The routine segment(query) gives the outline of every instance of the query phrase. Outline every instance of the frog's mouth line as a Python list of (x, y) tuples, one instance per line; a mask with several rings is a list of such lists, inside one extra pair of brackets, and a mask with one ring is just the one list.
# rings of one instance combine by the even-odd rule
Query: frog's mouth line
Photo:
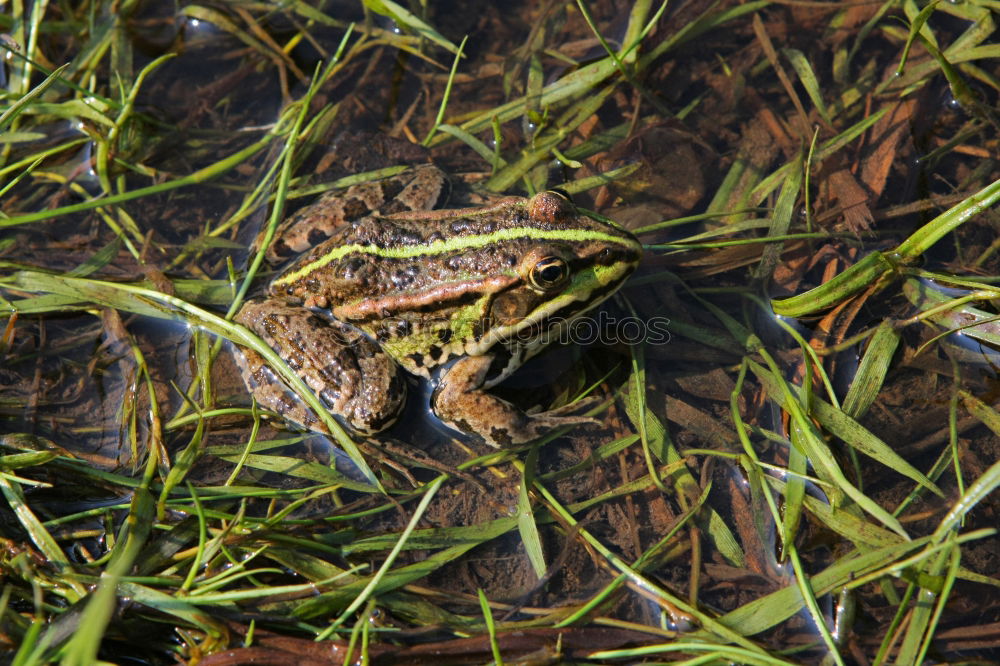
[(599, 288), (584, 292), (569, 290), (562, 296), (548, 302), (517, 323), (492, 329), (482, 339), (467, 347), (467, 354), (485, 353), (493, 345), (500, 345), (525, 348), (528, 352), (525, 358), (529, 358), (543, 349), (548, 343), (545, 338), (551, 338), (555, 328), (567, 326), (588, 311), (593, 309), (609, 298), (624, 285), (632, 270), (623, 270), (617, 280), (611, 281)]

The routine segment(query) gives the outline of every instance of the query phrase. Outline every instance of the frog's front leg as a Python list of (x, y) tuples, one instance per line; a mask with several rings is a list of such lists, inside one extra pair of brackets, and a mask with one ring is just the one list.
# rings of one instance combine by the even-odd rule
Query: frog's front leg
[(567, 412), (578, 411), (582, 408), (580, 404), (540, 413), (529, 414), (510, 403), (489, 393), (482, 388), (493, 360), (491, 355), (464, 357), (455, 362), (441, 377), (432, 397), (432, 408), (436, 416), (449, 426), (460, 431), (479, 434), (490, 446), (501, 447), (526, 443), (539, 438), (555, 428), (596, 422), (596, 420), (577, 414), (566, 415)]
[[(406, 387), (397, 365), (380, 347), (353, 326), (337, 321), (328, 321), (302, 307), (267, 300), (246, 302), (235, 319), (258, 334), (315, 393), (331, 412), (360, 433), (373, 433), (386, 428), (395, 421), (405, 400)], [(285, 385), (258, 353), (242, 348), (235, 356), (247, 387), (261, 405), (310, 430), (326, 433), (326, 428), (313, 412)]]

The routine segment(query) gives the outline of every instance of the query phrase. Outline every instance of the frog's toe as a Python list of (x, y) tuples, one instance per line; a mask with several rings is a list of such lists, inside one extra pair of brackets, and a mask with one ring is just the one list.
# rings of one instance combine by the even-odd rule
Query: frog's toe
[(501, 448), (528, 443), (542, 438), (559, 429), (576, 427), (582, 425), (596, 425), (600, 422), (593, 418), (580, 415), (565, 416), (553, 415), (552, 411), (543, 413), (525, 416), (522, 422), (513, 422), (501, 425), (497, 424), (484, 431), (478, 432), (487, 444), (497, 448)]
[[(571, 417), (581, 415), (595, 408), (604, 401), (600, 396), (591, 395), (576, 400), (568, 404), (542, 412), (537, 412), (529, 410), (528, 414), (537, 414), (540, 416), (563, 417)], [(584, 417), (585, 422), (594, 422), (594, 419), (587, 419)]]

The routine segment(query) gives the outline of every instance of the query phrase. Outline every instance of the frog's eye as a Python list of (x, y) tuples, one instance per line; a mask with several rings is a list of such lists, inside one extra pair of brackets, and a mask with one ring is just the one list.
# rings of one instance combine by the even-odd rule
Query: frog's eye
[(529, 275), (532, 285), (543, 290), (548, 290), (558, 286), (567, 280), (569, 276), (569, 267), (566, 261), (560, 257), (550, 256), (539, 260), (532, 268)]

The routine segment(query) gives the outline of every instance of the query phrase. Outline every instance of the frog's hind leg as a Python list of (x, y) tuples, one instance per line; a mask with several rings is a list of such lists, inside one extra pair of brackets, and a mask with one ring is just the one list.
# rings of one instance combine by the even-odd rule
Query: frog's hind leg
[[(406, 385), (394, 361), (359, 330), (343, 322), (328, 321), (302, 308), (276, 303), (249, 301), (243, 307), (235, 319), (259, 335), (303, 380), (331, 412), (356, 431), (367, 434), (377, 432), (391, 425), (397, 418), (405, 401)], [(241, 347), (235, 356), (247, 387), (262, 406), (309, 430), (328, 432), (321, 420), (280, 378), (258, 353)]]

